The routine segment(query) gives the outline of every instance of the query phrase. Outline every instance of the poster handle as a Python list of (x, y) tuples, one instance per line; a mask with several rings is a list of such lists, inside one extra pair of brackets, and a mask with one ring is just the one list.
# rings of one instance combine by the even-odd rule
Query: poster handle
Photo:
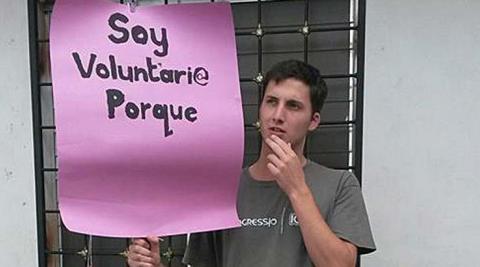
[(133, 13), (135, 12), (136, 8), (138, 5), (138, 0), (128, 0), (126, 1), (128, 6), (129, 6), (130, 12)]

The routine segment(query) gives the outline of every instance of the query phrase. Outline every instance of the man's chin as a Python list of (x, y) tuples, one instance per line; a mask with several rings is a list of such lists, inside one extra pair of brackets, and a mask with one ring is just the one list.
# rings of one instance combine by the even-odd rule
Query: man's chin
[(286, 134), (284, 133), (274, 133), (274, 134), (285, 142), (288, 143), (290, 142), (290, 140)]

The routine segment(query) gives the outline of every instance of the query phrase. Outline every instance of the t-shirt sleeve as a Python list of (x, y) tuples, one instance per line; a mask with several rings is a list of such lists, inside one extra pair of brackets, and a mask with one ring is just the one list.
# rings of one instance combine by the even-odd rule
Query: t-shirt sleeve
[(340, 238), (350, 242), (356, 246), (359, 254), (365, 254), (370, 253), (376, 250), (364, 201), (362, 194), (360, 185), (357, 179), (351, 172), (345, 171), (342, 177), (336, 194), (334, 206), (331, 216), (329, 216), (328, 221), (332, 231)]
[(215, 232), (204, 232), (202, 233), (197, 233), (191, 234), (188, 242), (187, 246), (182, 262), (187, 265), (192, 265), (192, 267), (219, 267), (220, 258), (221, 252), (217, 250), (222, 247), (218, 244), (219, 240)]

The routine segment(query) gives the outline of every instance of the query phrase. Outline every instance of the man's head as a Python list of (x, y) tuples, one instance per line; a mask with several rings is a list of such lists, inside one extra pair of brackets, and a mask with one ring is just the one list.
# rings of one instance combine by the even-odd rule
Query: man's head
[(271, 81), (278, 83), (290, 78), (298, 80), (308, 86), (310, 95), (310, 100), (312, 108), (312, 114), (316, 112), (320, 113), (327, 96), (328, 90), (325, 81), (321, 77), (318, 69), (304, 62), (296, 60), (287, 60), (275, 64), (266, 74), (264, 82), (264, 94), (268, 85)]
[(294, 60), (288, 60), (277, 64), (267, 73), (265, 83), (265, 88), (260, 110), (261, 133), (264, 139), (273, 134), (278, 136), (298, 149), (302, 148), (308, 131), (314, 130), (318, 125), (320, 121), (320, 110), (326, 98), (327, 90), (325, 83), (320, 76), (319, 71), (315, 68), (302, 62)]

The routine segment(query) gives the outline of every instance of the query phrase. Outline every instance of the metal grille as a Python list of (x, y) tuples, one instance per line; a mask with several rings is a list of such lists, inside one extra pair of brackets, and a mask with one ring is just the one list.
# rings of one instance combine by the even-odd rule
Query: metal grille
[[(361, 181), (363, 87), (364, 35), (365, 0), (333, 0), (259, 1), (232, 1), (234, 16), (245, 124), (245, 145), (244, 166), (253, 163), (259, 154), (261, 138), (255, 128), (262, 92), (261, 83), (266, 70), (280, 60), (293, 58), (306, 61), (320, 68), (329, 88), (329, 94), (322, 112), (322, 121), (319, 128), (310, 135), (306, 147), (306, 156), (328, 167), (352, 170)], [(34, 126), (35, 159), (39, 250), (39, 267), (127, 266), (123, 255), (129, 240), (123, 239), (87, 236), (70, 232), (63, 226), (59, 215), (57, 201), (57, 170), (55, 148), (55, 125), (53, 113), (53, 100), (50, 73), (48, 33), (53, 0), (29, 0), (30, 45)], [(186, 242), (186, 235), (165, 238), (161, 245), (164, 264), (168, 266), (180, 266)], [(139, 4), (170, 4), (168, 1), (144, 0)], [(170, 1), (171, 2), (210, 2), (215, 1)]]

